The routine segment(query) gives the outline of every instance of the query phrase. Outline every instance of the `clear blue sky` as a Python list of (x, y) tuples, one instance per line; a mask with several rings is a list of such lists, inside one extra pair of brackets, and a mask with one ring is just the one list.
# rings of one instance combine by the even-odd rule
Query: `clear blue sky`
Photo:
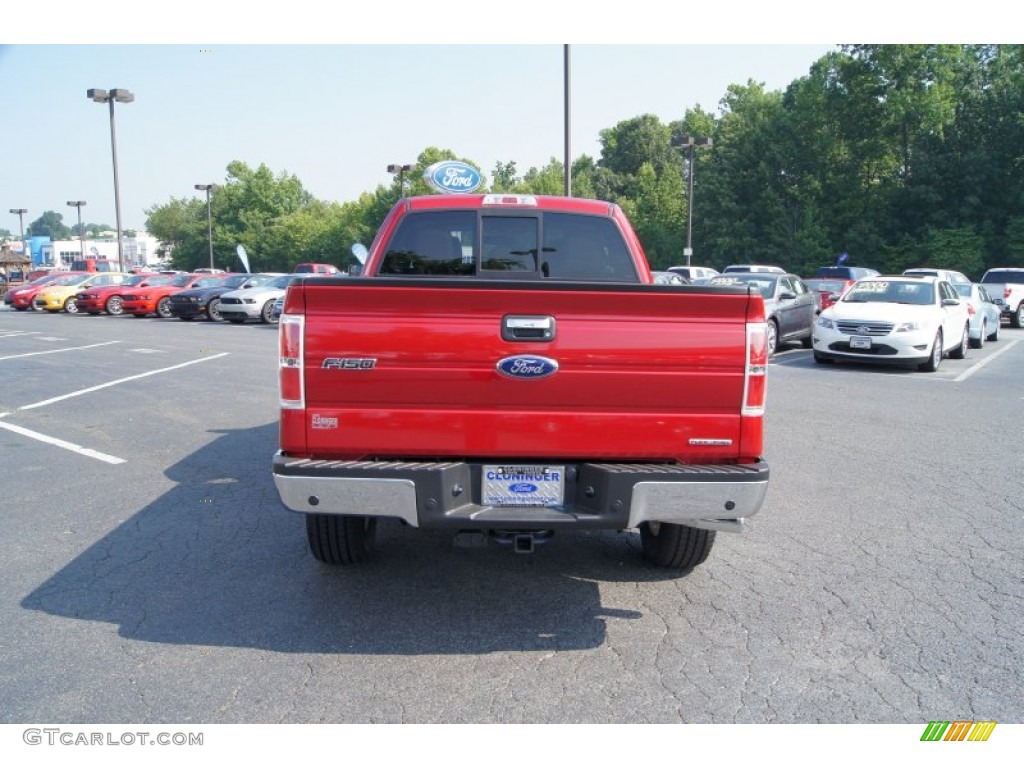
[[(123, 221), (126, 228), (144, 228), (144, 209), (174, 197), (195, 196), (194, 183), (224, 182), (226, 165), (234, 159), (294, 174), (320, 199), (346, 201), (391, 180), (385, 165), (414, 161), (424, 148), (435, 145), (477, 162), (488, 176), (497, 161), (515, 161), (520, 172), (564, 156), (563, 89), (563, 47), (557, 44), (515, 46), (193, 45), (73, 46), (50, 44), (0, 48), (0, 102), (9, 106), (2, 151), (2, 226), (17, 233), (18, 221), (9, 208), (29, 208), (26, 223), (50, 208), (64, 214), (66, 224), (77, 220), (67, 200), (86, 199), (83, 219), (114, 224), (113, 180), (108, 107), (86, 99), (88, 88), (128, 88), (136, 101), (114, 106)], [(729, 84), (754, 79), (779, 89), (803, 74), (830, 46), (572, 46), (571, 50), (571, 155), (600, 156), (599, 131), (641, 114), (654, 113), (666, 122), (682, 118), (686, 108), (698, 104), (713, 111)]]
[[(0, 102), (7, 107), (0, 145), (0, 227), (18, 233), (18, 217), (7, 210), (27, 207), (26, 225), (47, 209), (61, 212), (67, 225), (77, 220), (67, 200), (84, 199), (83, 220), (115, 224), (108, 107), (86, 99), (88, 88), (128, 88), (136, 101), (115, 106), (123, 226), (144, 229), (146, 207), (198, 194), (195, 183), (222, 183), (232, 159), (294, 174), (315, 197), (345, 202), (390, 181), (386, 164), (413, 161), (424, 148), (434, 145), (476, 162), (488, 176), (497, 161), (515, 161), (519, 173), (563, 157), (563, 41), (584, 40), (571, 45), (571, 155), (600, 156), (599, 132), (625, 119), (652, 112), (667, 124), (695, 105), (714, 112), (730, 84), (756, 80), (775, 90), (806, 74), (812, 63), (856, 30), (838, 22), (808, 29), (777, 29), (786, 6), (772, 4), (772, 22), (759, 33), (756, 15), (737, 25), (726, 4), (682, 20), (681, 6), (644, 0), (617, 7), (632, 12), (620, 24), (587, 25), (585, 17), (606, 6), (586, 5), (578, 20), (549, 2), (485, 3), (380, 4), (379, 11), (289, 1), (280, 17), (241, 19), (192, 0), (159, 7), (166, 18), (124, 19), (125, 3), (54, 4), (13, 11), (24, 16), (5, 26), (21, 44), (0, 46)], [(200, 27), (217, 42), (191, 42)], [(645, 40), (654, 44), (606, 44), (606, 40)], [(688, 37), (710, 40), (714, 44), (686, 43)], [(507, 39), (538, 41), (508, 45)]]

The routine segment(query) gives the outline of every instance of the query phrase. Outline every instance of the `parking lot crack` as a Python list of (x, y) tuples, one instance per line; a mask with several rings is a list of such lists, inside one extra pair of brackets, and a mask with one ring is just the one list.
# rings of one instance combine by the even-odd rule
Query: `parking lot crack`
[(297, 711), (300, 699), (306, 692), (315, 675), (313, 664), (307, 661), (304, 665), (305, 671), (302, 677), (291, 692), (288, 706), (278, 719), (279, 724), (292, 722), (291, 717), (293, 713)]

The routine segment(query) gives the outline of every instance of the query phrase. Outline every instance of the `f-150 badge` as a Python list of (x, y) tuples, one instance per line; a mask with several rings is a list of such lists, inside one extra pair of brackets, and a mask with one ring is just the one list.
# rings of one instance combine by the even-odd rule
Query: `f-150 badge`
[(352, 370), (369, 370), (374, 368), (377, 361), (373, 358), (325, 358), (321, 365), (321, 369)]
[(504, 376), (516, 379), (534, 379), (548, 377), (557, 372), (559, 366), (557, 361), (545, 357), (522, 355), (518, 355), (502, 359), (496, 364), (497, 371)]

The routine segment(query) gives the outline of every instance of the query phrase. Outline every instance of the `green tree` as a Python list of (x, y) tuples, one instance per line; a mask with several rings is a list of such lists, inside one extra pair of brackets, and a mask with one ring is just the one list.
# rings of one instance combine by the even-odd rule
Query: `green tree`
[(986, 264), (986, 267), (997, 266), (1024, 266), (1024, 215), (1009, 216), (1006, 229), (1006, 240), (1005, 251), (999, 264), (994, 263)]
[(652, 269), (663, 269), (676, 264), (685, 263), (684, 252), (686, 233), (684, 200), (681, 177), (676, 171), (658, 176), (652, 164), (644, 164), (633, 178), (627, 194), (619, 201), (638, 235)]
[(516, 173), (516, 164), (513, 160), (506, 163), (498, 161), (492, 171), (492, 175), (491, 192), (515, 192), (517, 187), (518, 179)]
[(541, 195), (560, 196), (564, 194), (565, 186), (564, 164), (552, 157), (547, 164), (541, 168), (531, 167), (524, 175), (522, 182), (522, 189), (529, 194)]
[(694, 251), (699, 263), (723, 264), (748, 261), (777, 264), (788, 268), (798, 259), (795, 221), (800, 221), (799, 212), (787, 211), (787, 204), (794, 203), (787, 195), (786, 167), (790, 152), (781, 93), (777, 91), (766, 92), (763, 83), (749, 81), (746, 85), (731, 85), (720, 106), (723, 113), (714, 132), (714, 146), (709, 149), (696, 148), (693, 229)]
[(646, 114), (619, 123), (614, 127), (600, 131), (601, 151), (601, 165), (611, 171), (622, 175), (633, 175), (638, 173), (643, 165), (650, 164), (658, 176), (676, 161), (670, 145), (671, 134), (670, 129), (656, 115)]
[(267, 253), (276, 255), (270, 265), (275, 271), (292, 271), (297, 263), (308, 261), (344, 266), (349, 263), (349, 249), (352, 242), (345, 243), (338, 235), (345, 225), (345, 212), (342, 204), (313, 201), (299, 210), (275, 219), (268, 233)]
[(87, 237), (99, 237), (101, 233), (113, 231), (116, 229), (109, 224), (101, 223), (89, 223), (84, 225), (85, 232)]
[[(211, 189), (211, 209), (215, 266), (234, 269), (241, 266), (235, 250), (239, 243), (246, 248), (251, 268), (257, 271), (286, 271), (290, 265), (306, 259), (304, 253), (294, 253), (294, 242), (308, 242), (303, 234), (291, 240), (281, 236), (281, 221), (315, 202), (313, 196), (306, 191), (297, 177), (283, 172), (275, 175), (264, 163), (254, 169), (239, 160), (228, 164), (226, 182)], [(209, 239), (205, 200), (191, 199), (172, 200), (167, 204), (147, 209), (147, 229), (170, 249), (175, 268), (191, 270), (209, 264)]]
[(961, 45), (881, 45), (845, 45), (858, 64), (856, 71), (861, 79), (858, 90), (872, 101), (869, 115), (877, 120), (870, 131), (881, 154), (894, 158), (900, 179), (905, 182), (911, 179), (915, 153), (923, 139), (928, 136), (943, 137), (953, 122), (958, 101), (957, 69), (965, 50)]
[(53, 240), (60, 240), (69, 239), (71, 231), (67, 226), (63, 224), (63, 217), (60, 213), (50, 210), (43, 213), (39, 218), (29, 224), (26, 233), (29, 236), (48, 236)]
[(195, 198), (173, 198), (164, 204), (152, 206), (146, 210), (146, 230), (161, 242), (163, 252), (174, 254), (184, 268), (191, 268), (202, 263), (200, 255), (202, 232), (202, 223), (205, 223), (206, 209), (205, 203)]

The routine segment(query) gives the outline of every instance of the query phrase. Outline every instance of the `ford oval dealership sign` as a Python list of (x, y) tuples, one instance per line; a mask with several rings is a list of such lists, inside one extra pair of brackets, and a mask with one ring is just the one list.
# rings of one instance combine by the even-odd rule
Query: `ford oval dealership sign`
[(424, 181), (432, 188), (442, 193), (449, 194), (460, 194), (471, 193), (480, 187), (482, 183), (482, 176), (475, 168), (463, 162), (450, 160), (436, 163), (425, 169), (423, 175)]

